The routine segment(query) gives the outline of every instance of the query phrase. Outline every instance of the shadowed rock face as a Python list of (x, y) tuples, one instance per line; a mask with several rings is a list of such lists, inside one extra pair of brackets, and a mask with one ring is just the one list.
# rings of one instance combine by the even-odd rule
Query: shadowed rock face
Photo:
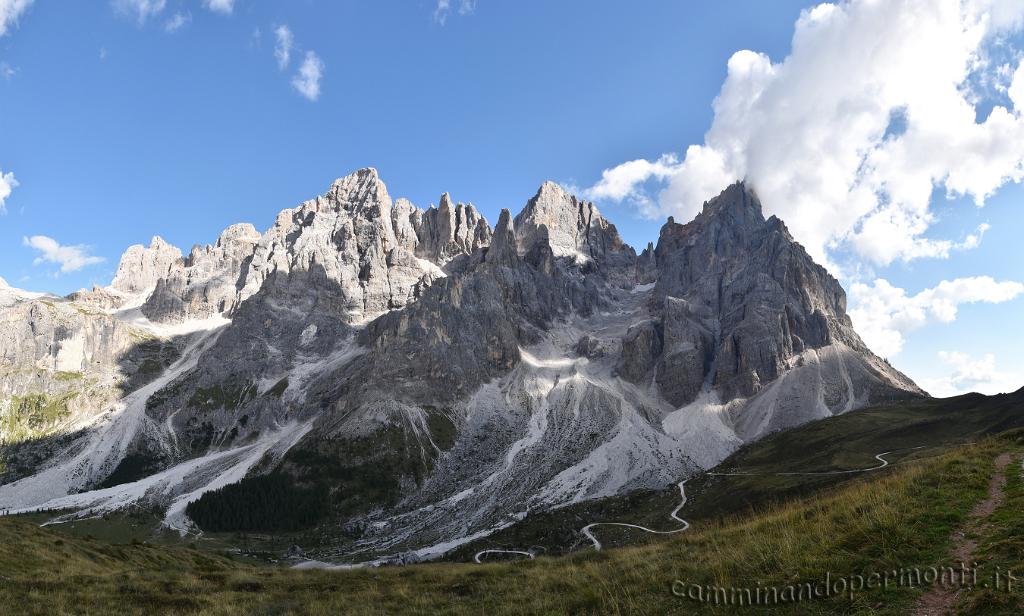
[[(708, 203), (693, 221), (682, 226), (671, 219), (662, 229), (655, 255), (658, 279), (652, 300), (659, 304), (665, 330), (664, 351), (657, 379), (667, 399), (678, 406), (696, 399), (702, 381), (708, 379), (723, 399), (752, 397), (791, 368), (793, 360), (806, 352), (838, 344), (879, 364), (854, 331), (846, 311), (845, 293), (837, 281), (795, 242), (779, 218), (764, 219), (758, 197), (742, 183), (736, 183)], [(878, 377), (893, 384), (895, 389), (923, 393), (895, 370), (882, 370)]]
[[(637, 256), (595, 207), (546, 182), (515, 217), (504, 209), (493, 230), (472, 205), (456, 204), (445, 193), (438, 207), (423, 211), (404, 199), (393, 200), (374, 169), (362, 169), (333, 183), (325, 194), (281, 213), (265, 234), (246, 224), (229, 227), (213, 246), (194, 248), (187, 259), (161, 241), (125, 252), (113, 288), (72, 295), (67, 306), (94, 306), (68, 329), (105, 331), (109, 319), (114, 343), (97, 343), (95, 356), (108, 364), (130, 354), (116, 325), (140, 310), (153, 323), (187, 323), (223, 313), (233, 320), (226, 328), (189, 337), (186, 356), (144, 401), (133, 400), (138, 429), (130, 430), (133, 452), (158, 451), (165, 467), (191, 459), (189, 490), (227, 470), (224, 461), (203, 466), (204, 455), (246, 457), (246, 447), (258, 441), (271, 453), (256, 466), (233, 467), (238, 476), (279, 468), (301, 482), (330, 480), (342, 513), (361, 529), (363, 546), (395, 551), (445, 541), (509, 521), (509, 515), (647, 487), (661, 487), (718, 462), (746, 441), (825, 416), (923, 391), (867, 349), (849, 324), (842, 287), (795, 242), (779, 219), (764, 219), (757, 196), (741, 183), (729, 187), (688, 224), (666, 223), (657, 242)], [(10, 361), (54, 363), (62, 346), (37, 347)], [(36, 506), (30, 481), (0, 494)], [(18, 316), (64, 340), (68, 334), (32, 312)], [(265, 440), (296, 422), (303, 428), (279, 443)], [(143, 497), (167, 506), (166, 492)], [(18, 311), (29, 304), (9, 292)], [(19, 349), (31, 346), (22, 331)]]

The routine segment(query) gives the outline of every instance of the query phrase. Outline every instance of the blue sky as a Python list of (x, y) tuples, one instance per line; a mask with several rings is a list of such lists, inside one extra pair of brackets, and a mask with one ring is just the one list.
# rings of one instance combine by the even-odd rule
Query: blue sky
[[(594, 197), (628, 242), (639, 248), (655, 238), (665, 214), (691, 211), (681, 196), (697, 190), (686, 184), (689, 145), (719, 146), (707, 132), (736, 136), (736, 122), (711, 103), (730, 99), (722, 85), (765, 68), (739, 50), (755, 50), (780, 67), (790, 54), (801, 13), (815, 3), (738, 1), (708, 3), (592, 1), (585, 2), (432, 0), (259, 2), (252, 0), (126, 0), (83, 2), (0, 0), (0, 174), (15, 181), (0, 219), (0, 274), (13, 286), (64, 293), (96, 283), (108, 284), (123, 248), (158, 234), (182, 248), (213, 241), (228, 224), (245, 221), (267, 229), (278, 211), (323, 192), (333, 179), (365, 165), (378, 167), (393, 197), (405, 196), (424, 208), (448, 190), (456, 200), (474, 202), (493, 223), (502, 207), (518, 210), (545, 179), (553, 179)], [(970, 177), (953, 200), (939, 187), (931, 199), (929, 225), (913, 234), (914, 245), (889, 255), (858, 226), (840, 243), (801, 230), (797, 238), (821, 252), (850, 292), (873, 293), (879, 277), (911, 298), (946, 281), (990, 276), (998, 284), (1024, 280), (1024, 260), (1014, 241), (1020, 232), (1021, 188), (1010, 180), (999, 180), (981, 209), (974, 204)], [(860, 310), (884, 333), (900, 332), (903, 344), (886, 348), (895, 365), (942, 392), (1024, 385), (1019, 289), (1002, 287), (954, 296), (955, 319), (930, 315), (925, 297)], [(630, 179), (626, 190), (600, 190), (602, 172), (614, 172), (624, 161), (655, 161), (671, 153), (662, 176), (652, 171)], [(765, 206), (798, 229), (810, 210), (778, 196)], [(754, 163), (762, 135), (747, 131), (743, 171), (767, 187), (771, 181)], [(978, 104), (980, 122), (996, 103), (1010, 108), (1006, 70), (990, 70), (1007, 83)], [(977, 247), (951, 247), (944, 256), (922, 256), (943, 240), (961, 244), (983, 224), (989, 225)], [(304, 92), (292, 83), (306, 60), (320, 67), (320, 79), (307, 79)], [(292, 34), (287, 64), (274, 54), (281, 25)], [(782, 68), (770, 76), (799, 95), (799, 83), (788, 86)], [(924, 309), (924, 318), (908, 324), (904, 312)], [(912, 100), (906, 103), (914, 120), (923, 116)], [(33, 237), (47, 236), (64, 249), (45, 245)], [(856, 22), (845, 26), (856, 46)]]

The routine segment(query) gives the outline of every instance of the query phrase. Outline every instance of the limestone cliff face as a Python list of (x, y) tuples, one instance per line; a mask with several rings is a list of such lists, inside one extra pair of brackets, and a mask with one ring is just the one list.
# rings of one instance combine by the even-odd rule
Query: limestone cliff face
[[(178, 350), (174, 344), (132, 326), (110, 314), (75, 301), (53, 297), (27, 297), (0, 310), (0, 445), (10, 446), (51, 434), (66, 434), (89, 422), (125, 394), (154, 378), (171, 362), (177, 358)], [(7, 476), (30, 464), (24, 463), (7, 469)]]
[(226, 229), (213, 246), (195, 246), (185, 261), (173, 265), (168, 273), (157, 281), (154, 291), (142, 307), (142, 312), (155, 321), (177, 321), (206, 318), (213, 315), (232, 311), (239, 300), (239, 291), (262, 235), (250, 224), (236, 224)]
[(148, 248), (142, 245), (134, 245), (128, 248), (121, 258), (118, 269), (111, 285), (116, 290), (127, 293), (137, 293), (155, 286), (158, 281), (168, 275), (173, 267), (180, 264), (182, 257), (181, 250), (167, 243), (157, 235), (152, 240)]
[(623, 250), (624, 246), (614, 226), (605, 219), (591, 202), (579, 200), (554, 182), (545, 182), (514, 220), (520, 249), (523, 253), (531, 248), (537, 240), (540, 227), (547, 227), (547, 241), (556, 256), (571, 256), (580, 258), (601, 260), (610, 252)]
[(290, 275), (289, 284), (307, 284), (297, 279), (309, 275), (322, 280), (309, 280), (311, 292), (328, 284), (338, 289), (344, 310), (355, 320), (377, 315), (385, 311), (405, 305), (433, 280), (444, 275), (436, 263), (417, 258), (413, 222), (401, 213), (415, 214), (416, 210), (407, 202), (402, 202), (396, 212), (386, 188), (374, 169), (365, 169), (335, 182), (327, 193), (294, 209), (282, 212), (257, 246), (240, 293), (242, 300), (257, 293), (271, 274)]
[(478, 213), (473, 205), (460, 203), (453, 205), (449, 193), (444, 193), (441, 198), (439, 206), (417, 214), (412, 224), (416, 229), (419, 242), (416, 248), (416, 254), (435, 263), (443, 264), (462, 254), (469, 254), (490, 244), (491, 230), (486, 220)]
[[(628, 373), (635, 381), (652, 374), (665, 398), (677, 406), (693, 402), (707, 385), (724, 400), (753, 398), (791, 371), (808, 362), (816, 362), (824, 380), (822, 384), (804, 383), (808, 390), (791, 394), (804, 397), (796, 413), (803, 420), (905, 395), (924, 393), (908, 379), (871, 353), (856, 333), (847, 314), (845, 293), (837, 281), (811, 259), (778, 218), (764, 219), (758, 197), (742, 183), (736, 183), (705, 204), (702, 213), (685, 226), (670, 219), (662, 229), (654, 257), (658, 280), (651, 300), (660, 316), (656, 335), (637, 334), (625, 343), (629, 354), (651, 369), (639, 376), (636, 361), (629, 362)], [(794, 420), (790, 417), (764, 417), (764, 426), (745, 426), (754, 436)], [(817, 397), (820, 392), (823, 401), (820, 409)], [(837, 356), (822, 360), (823, 353)]]

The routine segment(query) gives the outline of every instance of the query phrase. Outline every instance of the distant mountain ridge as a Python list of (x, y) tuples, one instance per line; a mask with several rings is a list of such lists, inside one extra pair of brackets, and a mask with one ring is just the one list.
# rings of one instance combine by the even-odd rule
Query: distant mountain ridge
[(193, 248), (187, 256), (159, 238), (125, 251), (111, 287), (80, 292), (55, 303), (22, 296), (0, 312), (9, 326), (0, 333), (0, 418), (22, 421), (24, 395), (84, 397), (71, 379), (56, 387), (58, 370), (104, 389), (99, 403), (53, 409), (39, 440), (9, 444), (0, 508), (69, 508), (91, 513), (143, 502), (166, 510), (165, 523), (184, 532), (192, 527), (184, 508), (206, 492), (248, 476), (285, 473), (297, 486), (328, 482), (334, 510), (330, 524), (348, 529), (326, 558), (402, 551), (428, 558), (538, 510), (641, 488), (665, 486), (720, 461), (743, 444), (772, 432), (868, 405), (925, 395), (913, 382), (869, 351), (851, 326), (841, 286), (795, 242), (780, 219), (763, 217), (757, 196), (741, 182), (730, 186), (687, 225), (668, 219), (655, 245), (637, 255), (593, 205), (547, 182), (516, 216), (503, 209), (495, 228), (474, 208), (443, 195), (437, 208), (422, 210), (402, 198), (393, 201), (375, 169), (363, 169), (334, 182), (326, 194), (281, 212), (265, 234), (246, 224), (233, 225), (211, 246)]

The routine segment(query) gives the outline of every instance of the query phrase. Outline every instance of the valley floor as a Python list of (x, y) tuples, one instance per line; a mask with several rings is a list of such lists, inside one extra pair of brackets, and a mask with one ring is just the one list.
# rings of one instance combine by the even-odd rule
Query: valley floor
[[(57, 532), (14, 517), (0, 519), (0, 603), (9, 613), (40, 614), (553, 614), (763, 613), (768, 614), (907, 614), (931, 585), (917, 582), (912, 571), (954, 566), (957, 532), (964, 527), (975, 545), (979, 588), (956, 593), (955, 606), (966, 613), (1012, 614), (1024, 611), (1024, 580), (1006, 590), (1006, 570), (1024, 579), (1024, 432), (1017, 430), (928, 457), (908, 459), (811, 496), (798, 497), (743, 513), (694, 523), (690, 530), (643, 545), (512, 563), (482, 565), (445, 563), (344, 571), (295, 570), (252, 565), (196, 549), (133, 542), (119, 545)], [(986, 513), (981, 524), (970, 513), (987, 495), (998, 455), (1009, 456), (1003, 502)], [(773, 588), (797, 600), (754, 608), (734, 604), (749, 588), (751, 596), (770, 595)], [(889, 577), (889, 588), (854, 589), (858, 579), (878, 581)], [(822, 588), (828, 574), (833, 596), (806, 598), (807, 589)], [(997, 567), (1004, 586), (995, 588)]]

